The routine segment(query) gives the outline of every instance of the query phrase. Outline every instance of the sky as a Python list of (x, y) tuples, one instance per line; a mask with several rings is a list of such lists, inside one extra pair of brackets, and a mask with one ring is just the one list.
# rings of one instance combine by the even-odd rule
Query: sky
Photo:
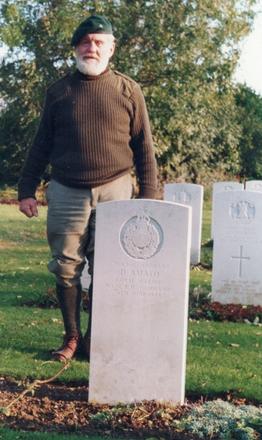
[(241, 46), (241, 54), (237, 69), (235, 74), (235, 78), (237, 82), (244, 83), (251, 88), (257, 93), (262, 96), (262, 0), (259, 0), (259, 8), (261, 12), (257, 13), (256, 17), (254, 21), (253, 28), (252, 32), (242, 41)]

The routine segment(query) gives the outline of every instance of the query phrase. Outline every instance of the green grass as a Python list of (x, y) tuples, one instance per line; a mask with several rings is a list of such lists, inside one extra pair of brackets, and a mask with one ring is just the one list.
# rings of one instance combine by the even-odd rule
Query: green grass
[[(32, 432), (33, 433), (28, 432), (14, 431), (9, 429), (0, 428), (0, 440), (79, 440), (80, 437), (83, 440), (105, 440), (105, 437), (89, 435), (85, 435), (63, 434), (48, 433)], [(124, 440), (123, 438), (117, 437), (118, 440)]]
[[(46, 378), (52, 376), (62, 366), (54, 362), (49, 362), (50, 350), (60, 343), (63, 328), (59, 310), (22, 306), (27, 301), (37, 301), (54, 287), (54, 281), (46, 266), (48, 261), (49, 255), (45, 234), (45, 226), (46, 208), (40, 208), (40, 216), (36, 219), (26, 219), (15, 206), (0, 205), (0, 350), (1, 354), (0, 375), (7, 375), (16, 378)], [(253, 325), (204, 321), (198, 322), (189, 322), (186, 390), (186, 394), (190, 395), (195, 393), (210, 396), (232, 391), (237, 395), (262, 402), (262, 385), (260, 372), (262, 363), (261, 344), (262, 328)], [(88, 380), (88, 362), (75, 360), (67, 371), (59, 378), (67, 383)], [(199, 286), (209, 292), (211, 285), (211, 270), (195, 269), (191, 271), (190, 289)], [(203, 244), (210, 240), (210, 203), (206, 201), (203, 225)], [(83, 311), (82, 315), (83, 327), (87, 321), (87, 315)], [(212, 254), (212, 247), (208, 247), (209, 259)]]
[[(21, 379), (28, 377), (34, 379), (51, 377), (61, 368), (61, 364), (50, 360), (50, 351), (56, 348), (61, 342), (63, 328), (59, 310), (45, 310), (36, 308), (22, 307), (6, 307), (1, 311), (0, 318), (1, 328), (0, 341), (1, 358), (0, 375), (6, 375)], [(88, 377), (88, 362), (74, 360), (68, 369), (58, 378), (62, 381), (85, 381)], [(87, 321), (87, 316), (85, 313), (83, 317)]]
[(202, 243), (204, 243), (210, 240), (211, 238), (211, 209), (212, 209), (210, 200), (205, 200), (204, 203), (203, 209), (202, 228)]
[(0, 288), (0, 295), (1, 306), (8, 305), (17, 305), (24, 299), (33, 299), (43, 294), (52, 283), (51, 277), (46, 268), (49, 254), (46, 242), (45, 222), (46, 214), (46, 208), (39, 208), (40, 214), (38, 218), (28, 219), (19, 212), (17, 206), (0, 205), (0, 279), (1, 283)]
[(188, 392), (193, 393), (214, 396), (224, 393), (233, 392), (236, 396), (240, 396), (259, 401), (262, 401), (262, 379), (261, 375), (262, 355), (261, 347), (262, 331), (262, 327), (250, 326), (244, 324), (215, 322), (209, 321), (200, 321), (198, 322), (192, 322), (189, 327), (188, 338), (187, 377), (187, 388)]

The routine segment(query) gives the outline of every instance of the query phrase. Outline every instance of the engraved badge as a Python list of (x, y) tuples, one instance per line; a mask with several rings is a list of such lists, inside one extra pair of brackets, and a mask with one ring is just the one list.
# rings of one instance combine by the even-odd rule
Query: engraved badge
[(186, 191), (179, 191), (174, 193), (172, 198), (174, 202), (181, 203), (189, 203), (191, 200), (191, 194)]
[(252, 221), (255, 217), (256, 210), (254, 205), (253, 204), (246, 201), (240, 201), (238, 202), (230, 205), (229, 212), (230, 216), (235, 220), (237, 220), (248, 221), (248, 222)]
[(152, 257), (159, 252), (162, 246), (163, 240), (163, 231), (161, 227), (157, 221), (145, 214), (141, 214), (133, 217), (128, 220), (123, 226), (120, 233), (120, 242), (123, 249), (128, 255), (136, 259), (147, 259)]

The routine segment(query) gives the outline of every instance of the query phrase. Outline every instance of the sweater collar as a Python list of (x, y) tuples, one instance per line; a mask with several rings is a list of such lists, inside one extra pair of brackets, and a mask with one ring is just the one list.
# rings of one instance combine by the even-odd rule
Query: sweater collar
[(107, 69), (105, 71), (98, 75), (94, 76), (90, 75), (86, 75), (82, 73), (77, 69), (74, 74), (73, 74), (75, 78), (81, 81), (95, 81), (108, 77), (111, 72), (111, 70), (108, 66)]

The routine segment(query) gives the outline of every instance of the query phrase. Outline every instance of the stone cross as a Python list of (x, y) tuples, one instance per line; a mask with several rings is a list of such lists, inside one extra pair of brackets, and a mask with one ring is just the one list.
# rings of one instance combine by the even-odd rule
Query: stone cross
[(231, 256), (232, 259), (236, 259), (239, 260), (239, 276), (241, 279), (242, 275), (242, 265), (244, 260), (250, 260), (250, 257), (244, 257), (243, 254), (243, 245), (240, 245), (240, 255), (238, 256)]

